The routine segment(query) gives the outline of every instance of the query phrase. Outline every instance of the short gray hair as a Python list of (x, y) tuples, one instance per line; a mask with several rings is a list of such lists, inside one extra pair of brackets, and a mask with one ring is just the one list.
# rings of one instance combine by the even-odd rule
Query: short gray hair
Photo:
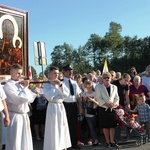
[(138, 75), (136, 75), (133, 80), (134, 81), (138, 80), (139, 81), (141, 82), (141, 77)]

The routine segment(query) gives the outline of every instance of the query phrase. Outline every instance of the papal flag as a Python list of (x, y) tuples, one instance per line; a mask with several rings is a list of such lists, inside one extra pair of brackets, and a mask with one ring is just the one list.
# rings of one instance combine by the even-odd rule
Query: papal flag
[(107, 61), (105, 58), (105, 60), (102, 73), (108, 72), (108, 68)]

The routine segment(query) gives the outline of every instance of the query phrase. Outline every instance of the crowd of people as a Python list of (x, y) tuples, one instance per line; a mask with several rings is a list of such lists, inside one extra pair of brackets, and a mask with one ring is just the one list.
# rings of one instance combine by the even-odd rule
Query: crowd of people
[[(119, 147), (115, 140), (115, 132), (117, 125), (117, 120), (116, 109), (120, 104), (129, 113), (138, 113), (138, 121), (145, 129), (150, 141), (150, 65), (146, 67), (146, 72), (144, 76), (140, 76), (137, 72), (135, 67), (131, 67), (131, 73), (126, 73), (116, 72), (113, 70), (101, 73), (100, 69), (89, 73), (79, 74), (73, 74), (73, 67), (69, 64), (63, 67), (63, 70), (60, 72), (58, 67), (54, 66), (50, 66), (48, 75), (44, 79), (34, 75), (33, 81), (36, 83), (29, 84), (29, 80), (22, 80), (22, 66), (16, 64), (11, 67), (10, 71), (11, 79), (7, 81), (5, 85), (0, 90), (2, 105), (0, 102), (0, 107), (4, 114), (4, 122), (6, 131), (4, 136), (7, 137), (3, 143), (6, 150), (33, 150), (33, 144), (32, 139), (34, 136), (37, 141), (44, 139), (43, 150), (68, 150), (71, 148), (80, 150), (85, 143), (95, 146), (99, 145), (99, 137), (101, 132), (105, 138), (105, 144), (107, 148), (114, 147)], [(43, 80), (48, 82), (46, 83), (42, 83)]]

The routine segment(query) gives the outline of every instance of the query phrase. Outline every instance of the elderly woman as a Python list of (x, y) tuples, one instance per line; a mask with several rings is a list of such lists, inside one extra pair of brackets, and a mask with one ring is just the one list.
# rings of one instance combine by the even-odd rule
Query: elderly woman
[(141, 83), (141, 77), (137, 75), (136, 75), (133, 80), (133, 85), (130, 86), (130, 93), (129, 91), (130, 103), (131, 109), (135, 109), (134, 108), (137, 104), (138, 103), (137, 99), (139, 95), (143, 93), (146, 97), (150, 97), (150, 93), (145, 85)]
[(117, 86), (110, 83), (111, 81), (111, 74), (108, 72), (104, 73), (103, 72), (102, 78), (103, 76), (103, 83), (102, 85), (98, 84), (95, 89), (96, 93), (96, 97), (99, 103), (98, 114), (99, 112), (99, 122), (100, 128), (103, 128), (103, 132), (105, 137), (106, 143), (106, 147), (110, 148), (111, 147), (118, 147), (118, 146), (114, 141), (115, 129), (117, 125), (117, 121), (115, 108), (119, 105), (119, 98), (118, 93)]

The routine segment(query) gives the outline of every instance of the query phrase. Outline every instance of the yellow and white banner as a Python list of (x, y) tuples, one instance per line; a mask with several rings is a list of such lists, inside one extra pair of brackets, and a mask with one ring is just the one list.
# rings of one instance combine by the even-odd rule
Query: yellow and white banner
[(108, 69), (107, 60), (105, 58), (105, 60), (102, 73), (109, 72)]

